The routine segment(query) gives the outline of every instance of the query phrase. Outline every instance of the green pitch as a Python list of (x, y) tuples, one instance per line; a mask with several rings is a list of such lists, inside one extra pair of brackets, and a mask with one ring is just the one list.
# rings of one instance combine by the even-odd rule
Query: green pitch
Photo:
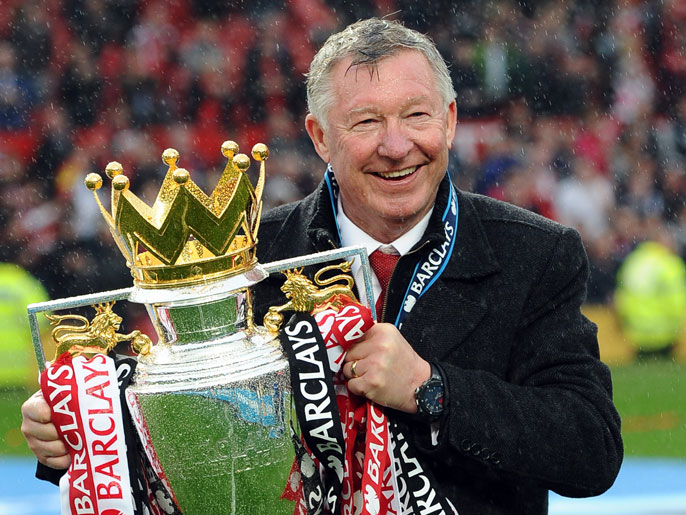
[(615, 404), (622, 417), (622, 431), (626, 454), (633, 456), (657, 456), (686, 458), (686, 364), (663, 360), (651, 360), (612, 368)]
[(27, 445), (24, 440), (20, 430), (21, 422), (21, 404), (34, 392), (26, 388), (17, 388), (15, 389), (0, 389), (0, 455), (9, 456), (14, 456), (31, 455)]

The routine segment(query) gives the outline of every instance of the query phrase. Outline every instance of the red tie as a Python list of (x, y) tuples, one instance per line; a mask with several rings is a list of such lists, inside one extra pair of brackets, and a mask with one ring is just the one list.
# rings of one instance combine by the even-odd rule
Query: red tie
[[(381, 248), (374, 251), (369, 257), (370, 264), (381, 286), (381, 292), (376, 301), (375, 307), (377, 314), (377, 319), (381, 320), (384, 302), (387, 286), (393, 271), (400, 256), (396, 253), (391, 253), (383, 252)], [(391, 252), (398, 252), (392, 247), (387, 247), (383, 250), (390, 248)]]

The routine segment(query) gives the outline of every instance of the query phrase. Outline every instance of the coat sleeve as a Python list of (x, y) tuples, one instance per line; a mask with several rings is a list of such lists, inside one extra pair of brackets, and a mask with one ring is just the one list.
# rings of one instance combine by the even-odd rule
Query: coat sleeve
[(565, 230), (561, 234), (543, 271), (529, 295), (516, 328), (506, 377), (499, 377), (488, 371), (464, 369), (449, 363), (442, 363), (449, 397), (449, 411), (443, 422), (439, 445), (433, 449), (423, 448), (430, 454), (488, 477), (498, 476), (522, 478), (567, 496), (578, 497), (599, 495), (613, 484), (622, 462), (623, 448), (620, 432), (620, 418), (613, 405), (610, 371), (599, 359), (596, 326), (582, 315), (580, 307), (585, 297), (588, 263), (579, 235), (574, 230)]
[(67, 471), (67, 469), (54, 469), (37, 462), (37, 465), (35, 477), (42, 480), (48, 481), (58, 486), (61, 478)]

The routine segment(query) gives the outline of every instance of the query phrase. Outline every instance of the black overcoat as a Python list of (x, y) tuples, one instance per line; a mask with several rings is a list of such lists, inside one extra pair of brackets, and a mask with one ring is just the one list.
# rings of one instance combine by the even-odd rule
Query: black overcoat
[[(409, 420), (424, 466), (429, 467), (461, 515), (516, 514), (547, 514), (548, 490), (575, 497), (598, 495), (610, 487), (617, 475), (623, 456), (619, 417), (612, 402), (610, 371), (599, 359), (596, 327), (579, 310), (585, 296), (589, 265), (578, 232), (520, 208), (479, 195), (458, 191), (459, 217), (455, 247), (445, 271), (409, 314), (400, 331), (422, 358), (440, 364), (446, 377), (449, 409), (442, 422), (438, 447), (426, 445), (427, 424)], [(323, 184), (304, 200), (266, 212), (259, 231), (258, 257), (263, 263), (335, 248), (339, 243), (329, 192)], [(398, 310), (418, 258), (444, 238), (441, 216), (448, 200), (448, 178), (440, 186), (435, 208), (424, 236), (409, 254), (401, 258), (390, 282), (386, 321)], [(259, 324), (267, 306), (286, 302), (279, 289), (282, 277), (269, 277), (255, 290), (255, 310)]]

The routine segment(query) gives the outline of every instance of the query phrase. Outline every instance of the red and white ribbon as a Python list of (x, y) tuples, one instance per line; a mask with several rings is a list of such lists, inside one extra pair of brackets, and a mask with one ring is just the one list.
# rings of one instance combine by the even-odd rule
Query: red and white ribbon
[(72, 458), (71, 466), (60, 482), (63, 515), (134, 515), (134, 504), (131, 492), (117, 376), (113, 359), (99, 354), (90, 359), (80, 356), (73, 358), (65, 352), (42, 373), (40, 379), (42, 392), (52, 411), (52, 419)]
[(341, 495), (342, 514), (347, 515), (373, 515), (398, 513), (398, 503), (395, 487), (393, 461), (390, 453), (388, 421), (382, 407), (348, 392), (346, 380), (341, 371), (347, 351), (374, 323), (369, 308), (348, 300), (340, 310), (327, 309), (314, 314), (327, 349), (330, 367), (334, 375), (334, 384), (336, 388), (336, 397), (346, 442), (345, 457), (345, 470)]

